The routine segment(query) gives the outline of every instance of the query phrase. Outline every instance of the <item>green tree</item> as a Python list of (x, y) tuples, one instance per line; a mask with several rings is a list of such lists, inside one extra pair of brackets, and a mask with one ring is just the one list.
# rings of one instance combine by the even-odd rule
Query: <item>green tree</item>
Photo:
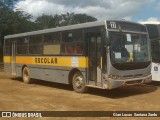
[(57, 14), (53, 16), (49, 15), (44, 15), (44, 14), (41, 16), (37, 18), (35, 22), (38, 24), (41, 29), (52, 28), (60, 26), (64, 26), (76, 24), (88, 22), (96, 21), (97, 19), (91, 16), (89, 16), (85, 14), (79, 14), (69, 13), (65, 13), (67, 14), (63, 14), (59, 15)]
[(54, 20), (53, 16), (49, 15), (47, 15), (43, 14), (43, 15), (37, 18), (35, 22), (43, 29), (50, 28), (56, 26), (54, 24)]
[(3, 45), (3, 40), (5, 35), (20, 33), (25, 32), (36, 30), (40, 29), (37, 24), (33, 23), (35, 22), (30, 21), (32, 17), (31, 15), (20, 10), (13, 11), (13, 9), (11, 9), (13, 5), (16, 0), (4, 0), (4, 2), (1, 1), (0, 4), (1, 8), (0, 6), (0, 40)]
[(65, 14), (62, 14), (61, 17), (62, 18), (60, 26), (72, 25), (75, 24), (84, 23), (88, 22), (97, 21), (97, 19), (91, 16), (84, 14), (80, 14), (69, 13)]
[(13, 34), (25, 32), (36, 30), (40, 29), (37, 24), (34, 23), (29, 20), (33, 17), (31, 15), (24, 12), (20, 10), (17, 10), (16, 12), (12, 10), (15, 1), (17, 0), (1, 0), (0, 3), (0, 57), (2, 54), (2, 47), (4, 39), (4, 36), (11, 34)]

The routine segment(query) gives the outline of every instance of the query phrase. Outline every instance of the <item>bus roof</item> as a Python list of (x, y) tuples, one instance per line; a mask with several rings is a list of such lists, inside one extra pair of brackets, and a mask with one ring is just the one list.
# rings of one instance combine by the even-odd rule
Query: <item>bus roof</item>
[(35, 35), (48, 33), (61, 31), (70, 30), (84, 28), (95, 26), (98, 26), (105, 25), (105, 21), (94, 21), (96, 22), (91, 22), (79, 24), (72, 25), (59, 27), (46, 29), (35, 31), (28, 32), (22, 33), (11, 35), (5, 36), (5, 39), (14, 38), (19, 37), (30, 36)]
[(141, 25), (143, 25), (135, 22), (126, 21), (122, 20), (104, 20), (102, 21), (97, 21), (84, 23), (72, 25), (65, 26), (53, 28), (46, 29), (34, 31), (22, 33), (11, 35), (9, 35), (5, 36), (5, 39), (15, 38), (18, 37), (22, 37), (36, 35), (48, 33), (55, 32), (70, 30), (84, 28), (91, 27), (102, 26), (106, 24), (106, 21), (120, 22), (124, 22), (137, 24)]
[(155, 25), (159, 25), (160, 23), (160, 22), (156, 21), (158, 22), (142, 22), (142, 24), (146, 24)]

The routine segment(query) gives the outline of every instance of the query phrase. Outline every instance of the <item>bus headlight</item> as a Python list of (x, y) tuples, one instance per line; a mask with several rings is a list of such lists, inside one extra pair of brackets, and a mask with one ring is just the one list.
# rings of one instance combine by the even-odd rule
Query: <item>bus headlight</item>
[(111, 75), (110, 73), (109, 78), (114, 79), (120, 79), (120, 76), (116, 75)]
[(146, 75), (147, 76), (151, 74), (151, 72), (146, 72), (145, 76)]

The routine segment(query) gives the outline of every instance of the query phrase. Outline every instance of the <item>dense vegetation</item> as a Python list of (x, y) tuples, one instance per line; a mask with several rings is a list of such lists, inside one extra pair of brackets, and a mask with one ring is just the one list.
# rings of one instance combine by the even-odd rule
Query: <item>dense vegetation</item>
[(0, 0), (0, 59), (2, 59), (3, 47), (2, 48), (3, 44), (4, 36), (11, 34), (26, 32), (43, 29), (56, 27), (60, 26), (64, 26), (68, 25), (81, 23), (93, 21), (96, 21), (97, 19), (93, 17), (89, 16), (85, 14), (80, 14), (68, 13), (59, 15), (57, 14), (53, 16), (44, 14), (39, 17), (35, 20), (34, 21), (32, 15), (29, 14), (24, 12), (24, 11), (19, 10), (13, 11), (14, 5), (17, 1), (18, 0)]

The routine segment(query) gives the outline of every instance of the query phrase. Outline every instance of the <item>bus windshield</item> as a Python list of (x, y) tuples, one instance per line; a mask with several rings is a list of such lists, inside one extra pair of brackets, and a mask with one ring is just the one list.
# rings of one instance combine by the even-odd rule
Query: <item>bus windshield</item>
[(151, 46), (152, 58), (152, 62), (160, 63), (160, 24), (146, 24), (146, 25), (149, 35), (151, 42)]
[(111, 47), (111, 59), (113, 63), (122, 63), (139, 62), (146, 62), (150, 61), (149, 46), (148, 36), (145, 34), (126, 33), (113, 32), (110, 32), (109, 35), (110, 35)]

